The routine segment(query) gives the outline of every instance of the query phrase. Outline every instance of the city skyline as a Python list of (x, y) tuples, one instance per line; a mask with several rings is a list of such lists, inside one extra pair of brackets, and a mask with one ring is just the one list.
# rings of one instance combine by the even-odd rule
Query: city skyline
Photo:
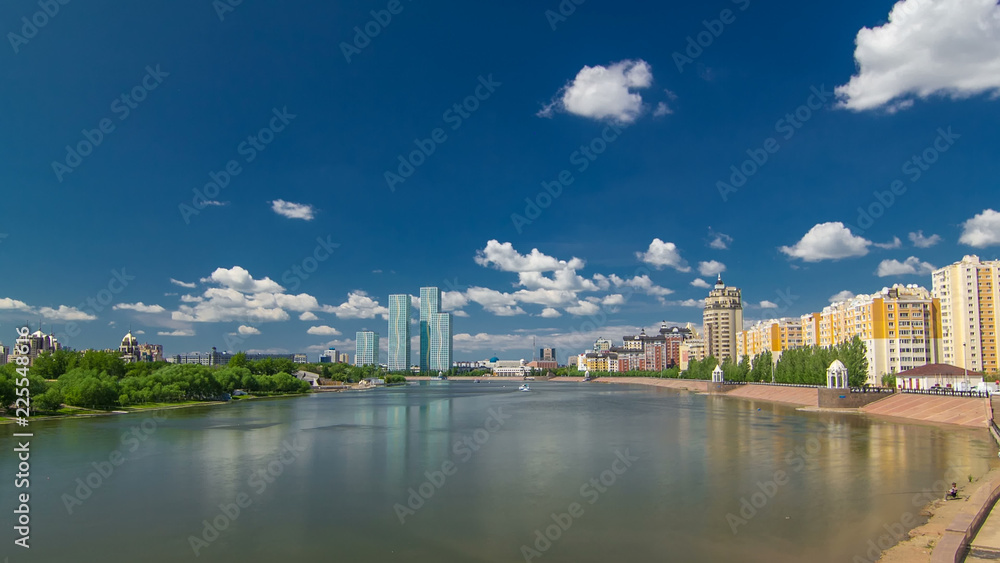
[[(130, 324), (140, 341), (162, 344), (166, 356), (210, 349), (317, 354), (331, 346), (351, 351), (356, 331), (386, 322), (389, 294), (431, 285), (442, 288), (441, 311), (454, 315), (454, 360), (510, 353), (531, 358), (530, 336), (562, 350), (585, 349), (595, 338), (655, 329), (657, 321), (701, 323), (700, 302), (718, 274), (743, 290), (746, 321), (818, 311), (838, 294), (903, 283), (929, 284), (930, 271), (970, 253), (994, 260), (1000, 247), (1000, 214), (996, 207), (997, 79), (981, 53), (994, 53), (986, 22), (994, 22), (995, 2), (941, 0), (942, 10), (891, 2), (849, 2), (833, 12), (820, 5), (767, 5), (741, 0), (718, 7), (585, 4), (564, 20), (547, 18), (545, 6), (515, 2), (500, 8), (497, 27), (469, 25), (471, 14), (437, 7), (406, 9), (359, 54), (342, 49), (370, 19), (371, 5), (241, 6), (220, 18), (211, 8), (152, 2), (139, 14), (66, 9), (38, 34), (8, 50), (10, 74), (2, 96), (16, 140), (7, 140), (4, 181), (19, 194), (47, 194), (41, 203), (5, 212), (0, 230), (0, 261), (19, 265), (0, 290), (0, 342), (10, 346), (15, 325), (40, 318), (66, 347), (103, 349), (117, 344)], [(301, 39), (313, 47), (255, 41), (261, 28)], [(14, 2), (0, 7), (4, 21), (17, 22), (39, 8)], [(72, 21), (75, 29), (109, 29), (81, 44), (79, 34), (55, 31)], [(373, 228), (372, 217), (429, 217), (432, 221), (390, 220)], [(174, 49), (177, 37), (190, 37), (190, 49)], [(135, 17), (157, 26), (135, 28)]]

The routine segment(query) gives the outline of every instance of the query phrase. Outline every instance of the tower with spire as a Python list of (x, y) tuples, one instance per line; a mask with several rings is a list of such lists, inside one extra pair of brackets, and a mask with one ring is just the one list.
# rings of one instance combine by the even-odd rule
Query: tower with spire
[(704, 329), (708, 355), (713, 356), (720, 362), (727, 358), (738, 362), (737, 351), (737, 334), (743, 330), (743, 308), (740, 288), (726, 286), (721, 277), (720, 273), (716, 283), (705, 302), (703, 313)]

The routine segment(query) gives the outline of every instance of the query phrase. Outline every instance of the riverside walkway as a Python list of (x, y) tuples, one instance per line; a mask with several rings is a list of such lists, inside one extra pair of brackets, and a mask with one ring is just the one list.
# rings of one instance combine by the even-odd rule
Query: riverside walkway
[[(991, 509), (985, 521), (970, 542), (968, 555), (962, 560), (968, 563), (980, 563), (990, 561), (994, 562), (1000, 560), (1000, 508), (997, 502)], [(993, 418), (1000, 404), (1000, 399), (995, 395), (990, 397), (989, 403)]]
[(818, 403), (817, 388), (764, 385), (743, 385), (738, 388), (728, 392), (727, 396), (761, 400), (810, 407), (816, 407)]
[(987, 412), (981, 399), (900, 393), (863, 407), (861, 411), (867, 414), (905, 418), (923, 422), (953, 424), (968, 427), (983, 428), (987, 426)]

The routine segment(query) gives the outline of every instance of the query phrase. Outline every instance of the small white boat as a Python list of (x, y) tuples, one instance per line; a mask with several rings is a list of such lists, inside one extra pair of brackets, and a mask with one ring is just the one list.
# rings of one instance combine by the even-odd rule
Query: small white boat
[(520, 391), (530, 391), (530, 389), (528, 385), (527, 384), (523, 384), (517, 389)]

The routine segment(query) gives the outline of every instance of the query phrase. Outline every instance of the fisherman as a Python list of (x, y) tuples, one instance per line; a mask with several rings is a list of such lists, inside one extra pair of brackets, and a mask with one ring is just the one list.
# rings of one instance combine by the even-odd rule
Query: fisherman
[(949, 491), (946, 496), (946, 499), (957, 499), (957, 483), (953, 482)]

